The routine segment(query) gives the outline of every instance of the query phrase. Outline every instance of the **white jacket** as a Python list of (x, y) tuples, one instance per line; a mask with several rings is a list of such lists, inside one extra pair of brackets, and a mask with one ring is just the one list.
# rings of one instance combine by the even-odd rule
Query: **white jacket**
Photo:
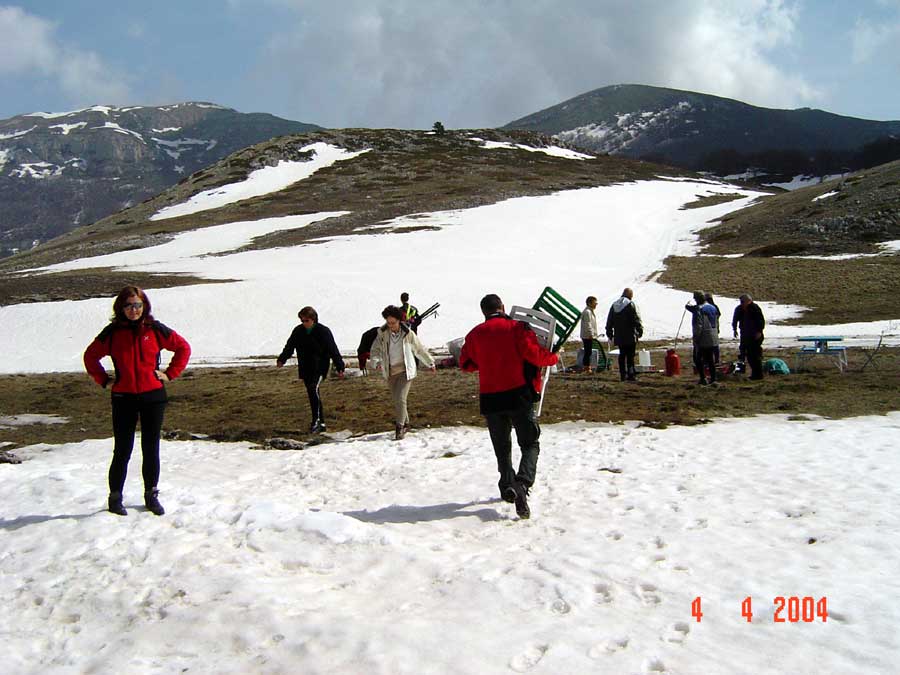
[(594, 310), (587, 306), (582, 313), (580, 319), (581, 323), (580, 332), (581, 339), (595, 339), (599, 336), (596, 316)]
[[(417, 376), (416, 356), (430, 368), (434, 366), (433, 358), (422, 344), (415, 333), (406, 326), (401, 324), (402, 339), (404, 362), (407, 378), (411, 380)], [(372, 345), (371, 352), (371, 358), (373, 365), (379, 361), (382, 365), (381, 371), (384, 379), (388, 380), (390, 376), (389, 349), (390, 331), (386, 324), (380, 328)]]

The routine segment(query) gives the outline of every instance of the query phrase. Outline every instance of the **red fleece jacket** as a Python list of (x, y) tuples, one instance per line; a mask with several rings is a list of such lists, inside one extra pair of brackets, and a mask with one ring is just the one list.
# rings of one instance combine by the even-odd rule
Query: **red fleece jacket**
[(112, 357), (116, 377), (111, 391), (119, 393), (143, 393), (164, 387), (163, 382), (157, 378), (155, 371), (161, 367), (160, 350), (165, 349), (175, 353), (165, 371), (170, 380), (177, 378), (187, 365), (191, 352), (188, 342), (174, 331), (158, 322), (142, 323), (137, 326), (111, 324), (100, 333), (88, 347), (84, 354), (85, 369), (97, 383), (105, 387), (111, 379), (99, 361), (106, 356)]

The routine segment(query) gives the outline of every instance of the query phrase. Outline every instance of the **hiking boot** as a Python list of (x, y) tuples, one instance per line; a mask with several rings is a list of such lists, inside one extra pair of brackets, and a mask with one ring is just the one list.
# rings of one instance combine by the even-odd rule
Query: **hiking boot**
[(108, 508), (109, 512), (122, 516), (127, 516), (127, 511), (123, 505), (123, 496), (121, 492), (109, 493), (108, 504)]
[(311, 434), (315, 434), (320, 433), (326, 431), (326, 424), (322, 421), (316, 421), (311, 424), (309, 432)]
[(505, 502), (510, 503), (515, 503), (516, 495), (515, 489), (512, 487), (507, 486), (507, 487), (501, 489), (500, 491), (501, 497)]
[(394, 440), (400, 441), (406, 436), (407, 426), (395, 425), (395, 433)]
[(158, 499), (159, 490), (157, 488), (153, 488), (144, 492), (144, 499), (146, 508), (155, 515), (160, 516), (166, 512)]
[(530, 518), (530, 510), (527, 501), (528, 488), (523, 484), (517, 481), (514, 485), (513, 488), (515, 495), (514, 501), (516, 512), (519, 518), (523, 520)]

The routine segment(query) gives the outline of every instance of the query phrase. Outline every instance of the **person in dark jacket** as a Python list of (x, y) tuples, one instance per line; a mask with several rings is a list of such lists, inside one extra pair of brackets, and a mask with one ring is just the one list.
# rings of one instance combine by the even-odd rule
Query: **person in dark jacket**
[[(718, 338), (717, 327), (718, 312), (715, 307), (706, 302), (704, 291), (694, 291), (693, 296), (694, 304), (687, 303), (685, 307), (692, 315), (692, 329), (694, 353), (694, 364), (699, 376), (699, 385), (713, 384), (716, 382), (716, 366), (714, 356), (714, 348), (718, 346)], [(709, 378), (704, 374), (707, 369), (709, 373)]]
[[(97, 384), (105, 388), (111, 383), (112, 417), (114, 440), (113, 456), (108, 474), (109, 493), (108, 508), (114, 515), (128, 515), (123, 503), (123, 492), (138, 418), (141, 426), (142, 473), (145, 507), (159, 517), (165, 512), (158, 498), (158, 483), (160, 472), (159, 449), (160, 437), (167, 397), (164, 383), (178, 377), (187, 365), (192, 350), (186, 340), (171, 329), (153, 318), (150, 301), (145, 292), (136, 286), (126, 286), (118, 294), (114, 302), (112, 319), (86, 349), (83, 359), (86, 370)], [(167, 368), (162, 371), (160, 353), (163, 348), (174, 353)], [(112, 378), (100, 362), (106, 356), (111, 357), (115, 373)]]
[(638, 310), (633, 301), (633, 290), (625, 287), (620, 298), (613, 303), (609, 310), (605, 329), (607, 337), (612, 340), (619, 350), (618, 362), (621, 382), (627, 380), (632, 381), (636, 380), (636, 371), (634, 361), (637, 342), (643, 331), (641, 318)]
[(310, 433), (319, 433), (326, 430), (323, 408), (319, 392), (320, 385), (327, 375), (332, 361), (339, 376), (343, 377), (345, 366), (331, 331), (325, 325), (318, 323), (318, 314), (314, 308), (306, 306), (298, 313), (301, 323), (292, 332), (276, 362), (277, 367), (283, 367), (296, 350), (298, 361), (298, 374), (306, 386), (311, 412), (312, 421), (310, 427)]
[(745, 355), (751, 372), (750, 379), (755, 380), (763, 380), (762, 355), (762, 345), (764, 338), (763, 332), (765, 325), (765, 320), (761, 308), (755, 303), (749, 294), (744, 294), (739, 297), (740, 304), (734, 309), (732, 324), (734, 337), (738, 338), (738, 328), (740, 328), (740, 353)]
[[(540, 368), (557, 363), (558, 356), (538, 344), (536, 335), (527, 323), (516, 321), (506, 315), (502, 300), (496, 294), (489, 294), (482, 299), (480, 305), (485, 321), (474, 328), (467, 334), (460, 355), (460, 368), (466, 372), (479, 372), (480, 411), (486, 420), (498, 465), (500, 494), (505, 501), (514, 503), (519, 517), (525, 519), (530, 517), (527, 495), (535, 480), (539, 448), (540, 427), (534, 415), (533, 404), (540, 398), (541, 386)], [(515, 428), (517, 441), (521, 451), (521, 458), (518, 470), (514, 472), (511, 456), (511, 428)]]
[[(705, 292), (704, 296), (706, 303), (712, 306), (716, 311), (716, 324), (715, 326), (717, 337), (720, 332), (720, 327), (721, 311), (717, 304), (715, 303), (713, 295), (709, 292)], [(720, 349), (718, 343), (713, 350), (714, 361), (717, 367), (720, 365)]]
[(379, 330), (379, 326), (375, 326), (364, 332), (361, 336), (359, 345), (357, 349), (357, 354), (359, 367), (363, 375), (368, 375), (367, 365), (368, 361), (371, 356), (371, 349)]

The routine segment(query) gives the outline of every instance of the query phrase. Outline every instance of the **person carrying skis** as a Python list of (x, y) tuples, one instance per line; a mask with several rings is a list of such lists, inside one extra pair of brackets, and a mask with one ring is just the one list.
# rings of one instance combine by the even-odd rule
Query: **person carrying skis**
[(311, 411), (312, 421), (310, 427), (310, 434), (325, 432), (324, 412), (319, 392), (320, 385), (327, 375), (332, 361), (339, 376), (343, 378), (345, 366), (331, 331), (325, 325), (318, 323), (318, 314), (314, 308), (306, 306), (297, 313), (302, 323), (295, 327), (276, 361), (277, 367), (283, 367), (296, 350), (298, 361), (298, 374), (306, 386)]
[[(159, 449), (160, 437), (167, 397), (164, 383), (178, 377), (187, 365), (191, 352), (189, 343), (176, 332), (153, 318), (149, 298), (143, 290), (135, 286), (125, 286), (114, 299), (112, 320), (87, 347), (83, 357), (85, 368), (98, 385), (105, 388), (111, 384), (112, 418), (114, 437), (113, 455), (108, 474), (109, 491), (108, 511), (123, 516), (128, 515), (123, 503), (123, 492), (138, 419), (141, 425), (142, 475), (146, 508), (159, 517), (166, 512), (158, 499), (158, 483), (160, 472)], [(174, 353), (167, 368), (162, 371), (160, 353), (163, 348)], [(106, 356), (111, 357), (116, 375), (112, 378), (99, 361)]]
[[(485, 418), (496, 457), (499, 475), (498, 487), (503, 500), (515, 504), (517, 514), (522, 520), (531, 517), (527, 497), (534, 483), (539, 452), (540, 427), (534, 415), (533, 404), (539, 398), (541, 389), (540, 368), (557, 364), (558, 356), (540, 345), (535, 334), (527, 323), (515, 321), (506, 315), (502, 300), (495, 294), (487, 294), (479, 304), (485, 320), (467, 334), (460, 355), (460, 368), (466, 372), (479, 372), (480, 412)], [(521, 451), (521, 458), (517, 472), (513, 469), (511, 455), (511, 428), (516, 430), (516, 438)]]
[(419, 324), (420, 322), (418, 309), (413, 305), (409, 303), (409, 293), (403, 291), (400, 296), (401, 304), (400, 308), (403, 313), (403, 321), (408, 324), (411, 329), (414, 333), (417, 333)]

